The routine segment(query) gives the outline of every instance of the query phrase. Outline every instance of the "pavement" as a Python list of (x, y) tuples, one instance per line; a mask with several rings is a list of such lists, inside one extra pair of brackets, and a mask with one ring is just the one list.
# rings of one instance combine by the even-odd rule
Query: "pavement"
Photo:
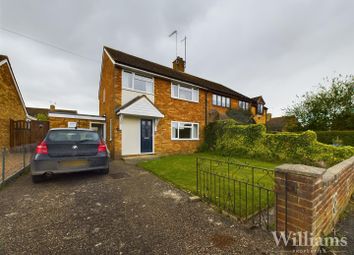
[(340, 217), (340, 219), (335, 228), (335, 236), (337, 236), (340, 240), (340, 238), (345, 237), (347, 242), (347, 246), (333, 247), (331, 249), (334, 253), (341, 254), (354, 254), (354, 194), (353, 194), (345, 210)]
[(276, 250), (274, 240), (269, 232), (256, 228), (249, 228), (217, 212), (203, 202), (190, 202), (188, 194), (175, 188), (152, 174), (133, 165), (118, 161), (112, 161), (109, 175), (100, 175), (96, 173), (82, 173), (56, 176), (42, 183), (32, 184), (30, 174), (21, 176), (0, 190), (0, 254), (179, 254), (271, 254)]

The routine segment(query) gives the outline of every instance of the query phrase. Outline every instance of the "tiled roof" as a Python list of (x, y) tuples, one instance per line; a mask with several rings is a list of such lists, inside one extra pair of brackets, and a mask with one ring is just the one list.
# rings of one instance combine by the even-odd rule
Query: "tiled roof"
[(115, 62), (150, 72), (170, 78), (194, 84), (201, 87), (213, 92), (231, 96), (241, 100), (250, 101), (251, 103), (252, 99), (233, 90), (223, 85), (201, 78), (182, 72), (173, 69), (141, 58), (119, 51), (105, 46), (104, 48)]
[[(50, 109), (46, 108), (40, 108), (30, 107), (26, 107), (27, 111), (30, 116), (36, 117), (38, 113), (48, 116), (48, 114), (50, 111)], [(77, 111), (75, 110), (57, 109), (53, 112), (58, 113), (73, 114), (77, 114)]]
[(283, 116), (281, 117), (274, 117), (269, 120), (266, 124), (269, 131), (282, 131), (286, 123), (287, 116)]

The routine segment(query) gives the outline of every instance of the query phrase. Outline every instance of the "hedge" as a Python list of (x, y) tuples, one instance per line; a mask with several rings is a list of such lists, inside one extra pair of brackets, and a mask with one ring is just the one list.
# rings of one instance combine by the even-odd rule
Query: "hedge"
[(354, 146), (354, 131), (316, 131), (318, 141), (327, 144), (333, 144), (337, 143), (338, 138), (340, 140), (339, 143), (341, 143), (343, 145), (347, 145)]
[(327, 167), (335, 164), (354, 155), (354, 147), (348, 146), (337, 147), (318, 142), (316, 133), (312, 131), (308, 131), (301, 133), (294, 133), (282, 132), (274, 134), (266, 133), (266, 129), (264, 125), (259, 124), (249, 125), (238, 125), (233, 119), (217, 121), (208, 125), (206, 129), (206, 138), (204, 143), (199, 150), (204, 151), (210, 151), (225, 156), (236, 156), (249, 157), (272, 161), (278, 161), (292, 163), (300, 163), (318, 166)]

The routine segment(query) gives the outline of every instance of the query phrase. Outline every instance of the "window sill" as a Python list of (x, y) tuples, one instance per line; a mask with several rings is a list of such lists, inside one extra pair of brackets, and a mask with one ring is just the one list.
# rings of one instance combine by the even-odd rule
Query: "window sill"
[(171, 96), (172, 99), (184, 101), (198, 104), (199, 102), (199, 100), (197, 101), (190, 100), (184, 99), (179, 98)]
[(199, 141), (199, 138), (191, 139), (177, 139), (171, 138), (172, 141)]

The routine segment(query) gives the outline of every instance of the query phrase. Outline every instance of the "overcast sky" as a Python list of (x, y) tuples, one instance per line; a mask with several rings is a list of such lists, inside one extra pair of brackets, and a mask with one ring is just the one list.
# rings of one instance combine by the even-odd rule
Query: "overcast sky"
[[(103, 44), (164, 65), (170, 66), (175, 57), (175, 41), (167, 36), (174, 30), (178, 30), (180, 40), (185, 34), (188, 38), (187, 57), (187, 72), (225, 85), (250, 97), (263, 95), (270, 112), (276, 117), (282, 113), (281, 109), (287, 106), (300, 95), (316, 86), (326, 76), (332, 76), (336, 73), (354, 74), (354, 1), (327, 0), (229, 1), (208, 1), (204, 0), (174, 1), (163, 0), (135, 1), (92, 1), (0, 0), (0, 54), (8, 54), (27, 106), (48, 107), (51, 102), (61, 108), (76, 109), (81, 113), (97, 114), (98, 110), (97, 94), (100, 71), (100, 63)], [(29, 36), (86, 57), (82, 58), (8, 32), (4, 29)], [(183, 43), (178, 43), (179, 55), (183, 55)]]

